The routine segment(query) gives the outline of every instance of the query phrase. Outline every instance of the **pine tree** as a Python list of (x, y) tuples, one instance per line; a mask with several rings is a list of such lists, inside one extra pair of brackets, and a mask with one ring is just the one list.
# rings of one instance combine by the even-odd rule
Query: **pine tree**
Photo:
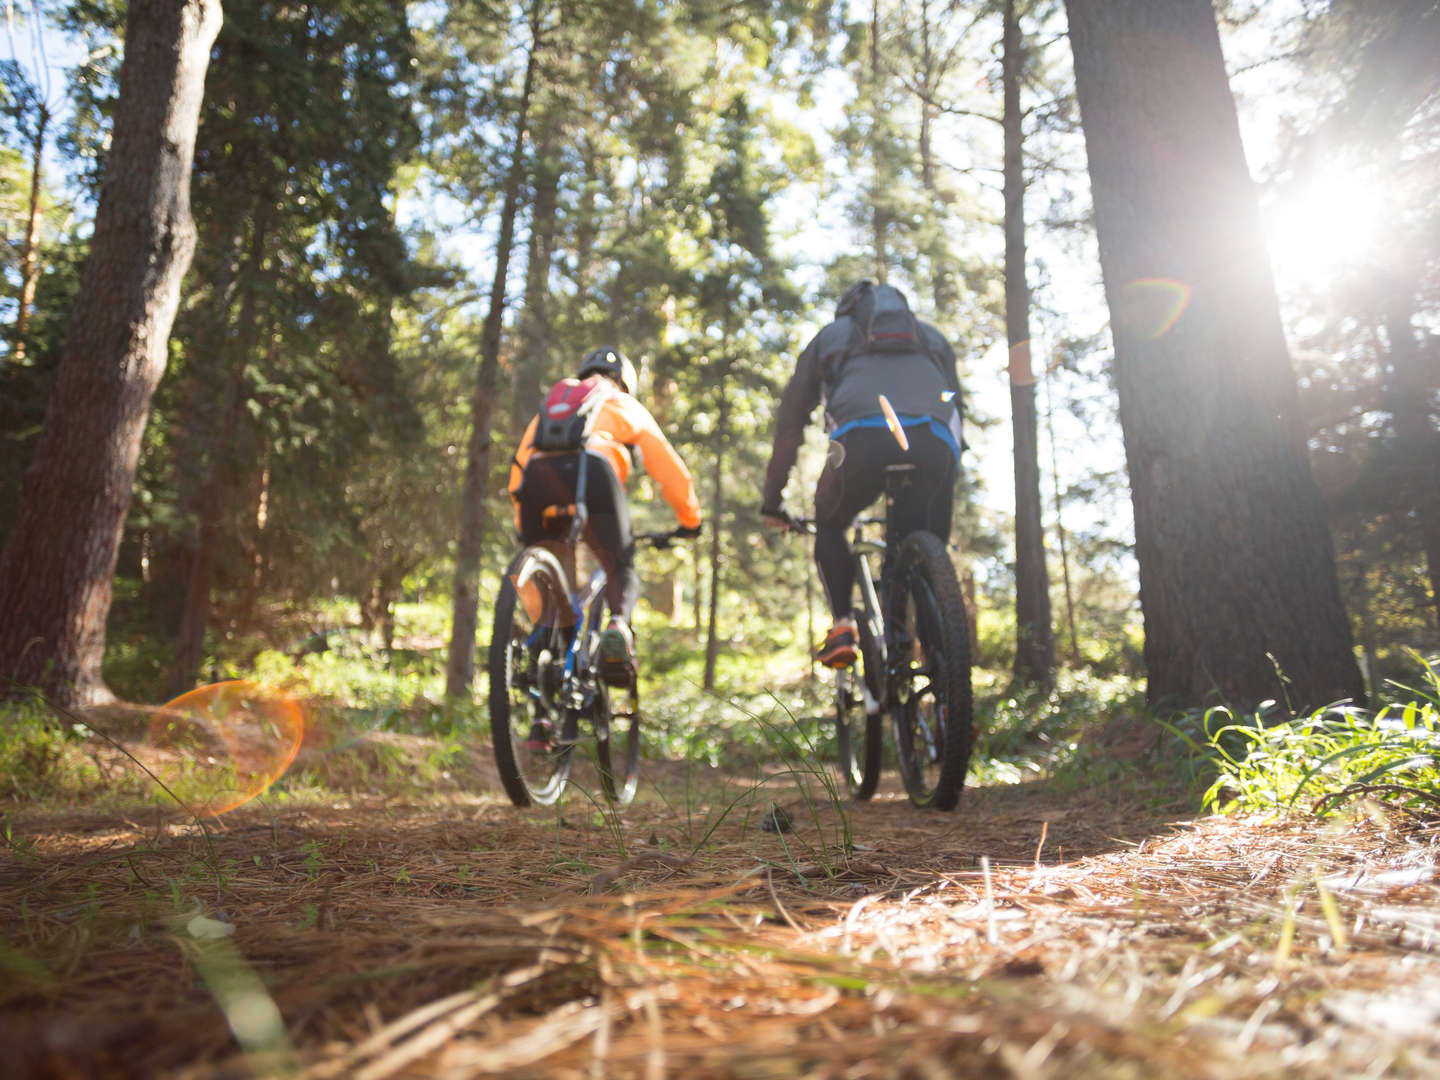
[(1069, 0), (1070, 31), (1116, 357), (1116, 375), (1133, 498), (1150, 700), (1196, 706), (1217, 695), (1244, 707), (1274, 697), (1301, 707), (1364, 696), (1337, 583), (1332, 545), (1301, 437), (1295, 388), (1211, 6), (1203, 0)]
[(30, 465), (20, 515), (0, 559), (0, 604), (8, 615), (0, 629), (0, 695), (38, 687), (58, 706), (70, 708), (109, 700), (101, 669), (114, 570), (151, 398), (165, 367), (167, 342), (196, 238), (189, 203), (190, 170), (209, 50), (221, 25), (219, 0), (191, 0), (181, 4), (131, 0), (113, 141), (108, 153), (91, 250), (44, 429)]

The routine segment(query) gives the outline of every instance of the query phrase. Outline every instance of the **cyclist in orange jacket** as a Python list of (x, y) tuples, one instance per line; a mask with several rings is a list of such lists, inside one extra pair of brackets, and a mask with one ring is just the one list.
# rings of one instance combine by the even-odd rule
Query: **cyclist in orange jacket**
[[(602, 394), (583, 435), (587, 517), (582, 537), (607, 573), (606, 598), (611, 617), (598, 642), (601, 674), (611, 685), (628, 685), (635, 673), (634, 641), (630, 621), (639, 592), (639, 578), (634, 566), (635, 545), (624, 488), (634, 459), (639, 458), (678, 518), (677, 536), (698, 537), (702, 519), (690, 472), (647, 408), (635, 396), (639, 378), (634, 364), (616, 348), (603, 345), (585, 354), (576, 373), (580, 381), (603, 375), (603, 385), (583, 388)], [(570, 519), (545, 516), (546, 508), (574, 503), (580, 456), (577, 450), (551, 451), (536, 448), (542, 417), (537, 414), (527, 427), (513, 459), (508, 489), (514, 503), (516, 527), (524, 543), (566, 539)]]

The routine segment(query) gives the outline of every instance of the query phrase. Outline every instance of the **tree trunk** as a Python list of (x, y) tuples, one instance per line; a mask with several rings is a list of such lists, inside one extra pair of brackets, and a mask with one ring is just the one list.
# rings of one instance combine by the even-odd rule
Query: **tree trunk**
[(1440, 434), (1435, 429), (1430, 410), (1435, 391), (1432, 378), (1427, 378), (1424, 358), (1412, 320), (1410, 291), (1397, 283), (1387, 289), (1384, 316), (1389, 362), (1386, 395), (1391, 404), (1403, 488), (1421, 538), (1421, 546), (1426, 558), (1436, 628), (1440, 628)]
[(152, 395), (165, 368), (167, 342), (179, 301), (180, 284), (194, 251), (195, 229), (189, 206), (189, 181), (205, 72), (221, 19), (219, 0), (131, 0), (114, 127), (87, 261), (45, 421), (27, 475), (17, 521), (0, 563), (0, 696), (38, 687), (59, 707), (72, 708), (113, 700), (100, 672), (115, 566)]
[(692, 611), (692, 631), (698, 636), (703, 627), (704, 611), (702, 604), (703, 594), (703, 570), (699, 545), (686, 545), (690, 548), (691, 562), (691, 568), (693, 572)]
[(875, 280), (883, 284), (887, 281), (889, 256), (887, 246), (889, 219), (882, 196), (883, 151), (880, 130), (882, 115), (880, 99), (882, 82), (880, 68), (880, 33), (879, 0), (872, 0), (871, 24), (869, 38), (869, 82), (871, 123), (870, 142), (873, 194), (872, 201), (872, 236)]
[(518, 104), (508, 173), (502, 206), (489, 308), (482, 329), (481, 356), (471, 400), (471, 430), (468, 443), (453, 594), (452, 636), (447, 659), (446, 694), (451, 700), (469, 696), (472, 690), (476, 646), (479, 568), (488, 513), (485, 488), (490, 469), (491, 434), (497, 385), (506, 281), (525, 166), (524, 149), (538, 53), (539, 0), (531, 9), (532, 37), (521, 96)]
[(1046, 370), (1047, 435), (1050, 446), (1055, 508), (1055, 531), (1059, 550), (1066, 621), (1070, 647), (1069, 661), (1073, 669), (1079, 669), (1082, 664), (1082, 658), (1079, 650), (1074, 598), (1069, 563), (1067, 537), (1063, 523), (1063, 501), (1058, 469), (1058, 454), (1053, 421), (1053, 400), (1052, 393), (1055, 364)]
[(921, 180), (924, 190), (933, 197), (937, 194), (936, 162), (933, 147), (933, 132), (936, 109), (935, 100), (936, 81), (934, 71), (934, 57), (931, 42), (931, 24), (928, 0), (922, 0), (920, 7), (921, 63), (919, 106), (920, 110), (919, 150), (921, 170)]
[(549, 324), (548, 309), (550, 272), (553, 258), (558, 212), (558, 194), (561, 166), (554, 156), (553, 121), (547, 117), (539, 136), (525, 288), (525, 304), (520, 323), (520, 349), (514, 365), (514, 396), (512, 417), (517, 434), (522, 431), (538, 407), (550, 367), (548, 355)]
[(40, 219), (40, 202), (44, 146), (50, 112), (42, 101), (39, 106), (32, 152), (32, 171), (27, 223), (20, 261), (21, 283), (14, 333), (12, 358), (18, 362), (25, 357), (25, 339), (38, 282), (38, 250)]
[(1119, 406), (1134, 506), (1149, 699), (1154, 704), (1193, 706), (1220, 699), (1244, 708), (1270, 697), (1302, 707), (1365, 697), (1337, 580), (1332, 542), (1299, 428), (1296, 392), (1211, 4), (1206, 0), (1067, 0), (1078, 95), (1087, 147), (1104, 283), (1111, 316)]
[(1045, 554), (1038, 456), (1038, 426), (1028, 318), (1029, 314), (1024, 207), (1023, 136), (1019, 94), (1023, 50), (1014, 0), (1006, 0), (1004, 7), (1003, 88), (1006, 331), (1009, 348), (1009, 375), (1014, 441), (1017, 642), (1014, 677), (1017, 684), (1048, 689), (1053, 685), (1054, 662), (1048, 573)]
[[(715, 689), (719, 649), (718, 612), (721, 591), (722, 529), (724, 502), (724, 449), (728, 440), (729, 401), (722, 384), (714, 441), (715, 453), (712, 472), (713, 499), (711, 514), (710, 589), (703, 686), (706, 691)], [(729, 335), (727, 330), (726, 339), (728, 344)]]
[(204, 639), (211, 617), (215, 562), (229, 525), (227, 509), (236, 492), (244, 489), (239, 480), (241, 467), (255, 464), (240, 447), (248, 441), (240, 433), (251, 434), (251, 425), (246, 410), (246, 368), (262, 335), (258, 292), (268, 233), (263, 205), (257, 202), (248, 256), (248, 273), (241, 273), (236, 280), (249, 279), (234, 326), (222, 324), (216, 342), (216, 357), (223, 363), (228, 360), (229, 369), (215, 427), (200, 436), (208, 445), (208, 467), (201, 490), (194, 546), (189, 563), (184, 604), (167, 682), (173, 697), (193, 689), (204, 655)]

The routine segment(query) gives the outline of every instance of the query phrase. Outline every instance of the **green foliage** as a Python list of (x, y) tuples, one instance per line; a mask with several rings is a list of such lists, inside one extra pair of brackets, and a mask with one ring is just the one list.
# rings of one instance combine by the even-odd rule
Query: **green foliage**
[(1094, 734), (1110, 719), (1143, 715), (1143, 691), (1134, 680), (1122, 677), (1103, 677), (1089, 671), (1058, 670), (1053, 692), (1004, 686), (1010, 675), (1002, 670), (975, 671), (976, 723), (980, 733), (972, 759), (972, 781), (979, 783), (1015, 783), (1030, 779), (1061, 775), (1078, 784), (1090, 784), (1114, 764), (1091, 749)]
[(0, 799), (18, 801), (38, 800), (48, 797), (61, 787), (61, 765), (67, 754), (69, 740), (64, 731), (54, 724), (41, 705), (10, 706), (0, 712)]
[(1183, 717), (1168, 726), (1187, 747), (1216, 770), (1215, 778), (1203, 795), (1204, 806), (1219, 811), (1285, 813), (1306, 809), (1322, 815), (1333, 813), (1354, 798), (1369, 797), (1410, 809), (1435, 813), (1440, 801), (1440, 657), (1422, 664), (1429, 685), (1421, 689), (1396, 686), (1405, 700), (1372, 711), (1346, 706), (1334, 706), (1277, 723), (1275, 705), (1242, 716), (1222, 707)]
[(102, 755), (104, 740), (83, 723), (59, 723), (49, 709), (38, 702), (19, 702), (0, 706), (0, 803), (35, 805), (85, 805), (117, 799), (134, 801), (143, 798), (155, 788), (138, 768), (130, 769), (115, 760), (115, 755)]

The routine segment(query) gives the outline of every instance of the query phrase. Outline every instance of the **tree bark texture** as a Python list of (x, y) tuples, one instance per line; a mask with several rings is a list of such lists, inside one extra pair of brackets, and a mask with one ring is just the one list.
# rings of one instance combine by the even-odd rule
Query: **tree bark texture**
[(1295, 385), (1211, 5), (1207, 0), (1067, 0), (1079, 102), (1086, 139), (1104, 283), (1111, 314), (1119, 405), (1133, 498), (1149, 698), (1154, 703), (1194, 706), (1221, 699), (1244, 708), (1271, 697), (1299, 708), (1365, 696), (1339, 591), (1333, 548), (1300, 433)]
[(1015, 0), (1005, 0), (1002, 58), (1004, 152), (1006, 333), (1009, 350), (1009, 374), (1014, 444), (1017, 645), (1014, 673), (1016, 683), (1048, 689), (1053, 683), (1054, 659), (1048, 572), (1045, 553), (1038, 448), (1038, 426), (1029, 324), (1029, 292), (1026, 271), (1026, 243), (1024, 208), (1023, 137), (1019, 90), (1022, 65), (1022, 45)]
[(1391, 288), (1384, 315), (1389, 364), (1385, 393), (1391, 404), (1403, 488), (1417, 527), (1426, 559), (1436, 628), (1440, 628), (1440, 440), (1431, 406), (1436, 390), (1434, 377), (1427, 374), (1426, 363), (1412, 318), (1411, 292), (1402, 288)]
[(91, 244), (45, 423), (27, 473), (16, 525), (0, 562), (0, 696), (39, 688), (56, 706), (75, 708), (112, 699), (100, 673), (115, 566), (152, 395), (166, 365), (166, 345), (178, 305), (180, 283), (194, 253), (195, 231), (189, 204), (190, 170), (209, 51), (221, 24), (219, 0), (131, 0), (115, 119)]
[(470, 696), (473, 684), (478, 620), (478, 585), (480, 561), (488, 515), (484, 489), (490, 469), (493, 421), (498, 377), (506, 283), (525, 165), (524, 149), (537, 64), (539, 0), (532, 7), (532, 39), (521, 96), (517, 107), (512, 149), (503, 201), (489, 308), (482, 327), (480, 361), (471, 400), (471, 423), (462, 496), (452, 606), (452, 633), (447, 660), (446, 694), (451, 700)]

